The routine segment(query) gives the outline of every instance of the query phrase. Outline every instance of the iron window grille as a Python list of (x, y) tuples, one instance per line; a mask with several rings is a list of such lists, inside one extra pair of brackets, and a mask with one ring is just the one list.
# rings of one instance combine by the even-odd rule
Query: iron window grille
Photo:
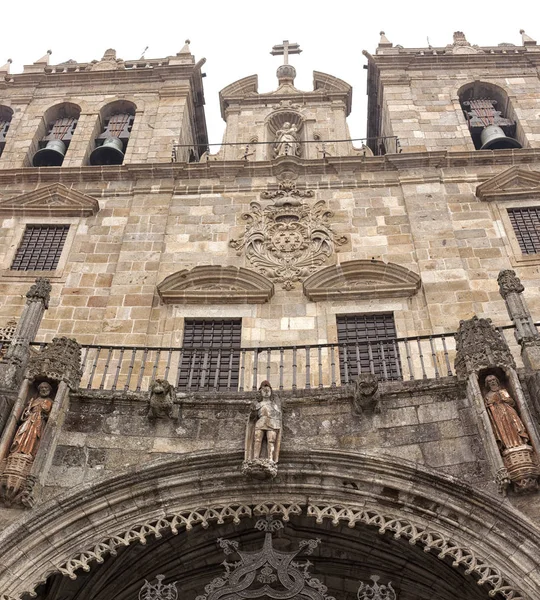
[(69, 225), (27, 225), (11, 266), (11, 270), (27, 271), (30, 270), (56, 270), (67, 235), (69, 229)]
[(540, 207), (531, 207), (529, 208), (518, 208), (508, 209), (508, 215), (521, 250), (523, 254), (533, 254), (540, 253)]
[(393, 313), (381, 313), (379, 314), (358, 314), (337, 316), (337, 325), (341, 378), (342, 382), (347, 383), (362, 373), (372, 373), (385, 380), (396, 379), (401, 379), (401, 367), (399, 353), (396, 340), (396, 332)]
[(238, 390), (241, 340), (241, 319), (218, 319), (190, 320), (186, 319), (185, 323), (183, 349), (179, 367), (178, 390), (229, 390), (234, 391)]

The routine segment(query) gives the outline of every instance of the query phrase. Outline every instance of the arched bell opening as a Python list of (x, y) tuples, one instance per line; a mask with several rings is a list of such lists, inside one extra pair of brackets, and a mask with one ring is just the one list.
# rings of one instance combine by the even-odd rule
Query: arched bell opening
[(6, 106), (0, 105), (0, 158), (2, 154), (5, 147), (8, 130), (9, 130), (13, 115), (13, 110)]
[[(486, 600), (491, 597), (505, 598), (501, 595), (489, 596), (489, 588), (478, 585), (478, 575), (465, 573), (465, 567), (453, 568), (451, 556), (437, 557), (437, 552), (425, 552), (421, 544), (412, 544), (403, 538), (397, 539), (389, 532), (381, 535), (377, 527), (358, 523), (353, 529), (344, 522), (334, 526), (329, 519), (319, 523), (304, 510), (301, 515), (294, 515), (286, 522), (279, 517), (251, 516), (242, 518), (237, 524), (231, 521), (206, 527), (199, 525), (175, 535), (169, 530), (158, 539), (149, 539), (145, 545), (137, 543), (119, 548), (116, 556), (109, 556), (100, 564), (93, 563), (88, 572), (81, 572), (75, 580), (57, 573), (36, 589), (38, 600), (130, 600), (138, 598), (146, 580), (153, 584), (158, 583), (157, 576), (163, 574), (162, 586), (175, 583), (181, 600), (194, 600), (199, 596), (212, 597), (208, 590), (219, 589), (222, 594), (229, 584), (237, 591), (244, 586), (250, 595), (233, 597), (308, 599), (303, 590), (310, 591), (312, 600), (332, 597), (338, 600), (372, 599), (368, 589), (376, 586), (387, 586), (388, 596), (384, 600), (456, 600)], [(296, 593), (286, 596), (287, 582), (294, 582)], [(241, 573), (240, 582), (235, 584), (235, 572)], [(367, 592), (365, 596), (358, 593), (359, 588)]]
[(521, 148), (527, 144), (522, 130), (516, 117), (515, 111), (505, 90), (491, 83), (477, 81), (464, 85), (457, 94), (476, 150), (491, 150)]
[(95, 134), (94, 144), (95, 146), (89, 157), (90, 165), (120, 165), (123, 163), (127, 146), (131, 133), (135, 118), (136, 108), (135, 104), (126, 100), (121, 100), (109, 104), (102, 108), (99, 115), (98, 130)]
[(42, 167), (61, 166), (63, 162), (78, 123), (81, 110), (80, 106), (67, 102), (49, 108), (45, 113), (37, 133), (37, 144), (34, 140), (34, 150), (37, 146), (37, 151), (32, 153), (32, 166), (37, 167)]

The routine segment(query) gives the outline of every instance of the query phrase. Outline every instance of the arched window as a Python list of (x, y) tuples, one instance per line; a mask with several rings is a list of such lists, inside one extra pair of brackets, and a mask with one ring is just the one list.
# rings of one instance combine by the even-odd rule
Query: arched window
[(464, 113), (475, 148), (481, 150), (490, 150), (519, 148), (523, 147), (523, 134), (519, 130), (515, 117), (514, 111), (507, 94), (502, 88), (490, 83), (477, 81), (466, 85), (459, 90), (459, 100)]
[(5, 146), (6, 142), (7, 133), (9, 129), (13, 114), (13, 111), (9, 107), (0, 105), (0, 156), (1, 156)]
[(61, 166), (77, 125), (81, 110), (79, 106), (72, 103), (64, 103), (50, 108), (46, 112), (38, 133), (38, 151), (33, 155), (32, 164), (36, 167)]
[(135, 118), (136, 107), (132, 102), (126, 101), (118, 101), (107, 105), (100, 111), (101, 132), (95, 139), (95, 147), (90, 156), (90, 165), (119, 165), (123, 163), (125, 153)]

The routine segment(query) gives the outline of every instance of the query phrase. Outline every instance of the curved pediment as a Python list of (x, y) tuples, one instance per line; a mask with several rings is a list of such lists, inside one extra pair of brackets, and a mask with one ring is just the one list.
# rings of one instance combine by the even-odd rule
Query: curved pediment
[(209, 304), (238, 303), (267, 303), (274, 293), (274, 286), (267, 278), (249, 269), (230, 266), (226, 267), (211, 265), (196, 266), (190, 270), (183, 270), (172, 274), (163, 280), (157, 287), (158, 292), (164, 303), (186, 303)]
[(251, 75), (236, 81), (222, 89), (219, 93), (220, 104), (222, 117), (225, 118), (225, 110), (228, 105), (228, 100), (235, 98), (242, 98), (249, 95), (258, 93), (258, 75)]
[(371, 298), (382, 298), (411, 296), (416, 294), (421, 284), (420, 276), (401, 265), (374, 260), (353, 260), (325, 268), (312, 275), (305, 280), (303, 285), (304, 293), (310, 301), (337, 300), (349, 300)]
[(314, 91), (325, 91), (329, 93), (344, 95), (346, 96), (347, 115), (349, 115), (351, 111), (352, 99), (352, 87), (347, 83), (341, 79), (325, 73), (314, 71), (313, 74), (313, 83)]
[(507, 169), (495, 176), (479, 185), (476, 190), (476, 195), (481, 201), (516, 200), (538, 199), (540, 196), (540, 172), (532, 170), (528, 170), (522, 167), (514, 166)]
[(83, 193), (59, 183), (47, 186), (6, 199), (0, 200), (0, 216), (51, 216), (64, 217), (75, 216), (86, 217), (94, 215), (99, 211), (99, 204), (97, 200)]

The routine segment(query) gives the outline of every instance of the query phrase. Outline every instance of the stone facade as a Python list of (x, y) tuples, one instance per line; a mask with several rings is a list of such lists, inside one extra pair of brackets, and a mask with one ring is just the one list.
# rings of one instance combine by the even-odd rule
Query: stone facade
[[(315, 71), (313, 91), (297, 90), (285, 48), (299, 48), (284, 41), (277, 91), (260, 95), (255, 75), (233, 83), (219, 93), (226, 126), (222, 150), (208, 153), (201, 68), (185, 45), (175, 57), (124, 62), (110, 49), (99, 62), (49, 65), (49, 55), (0, 82), (0, 115), (14, 113), (0, 160), (0, 328), (17, 326), (0, 363), (0, 524), (0, 600), (20, 600), (35, 592), (40, 600), (134, 598), (143, 587), (163, 599), (149, 581), (163, 572), (167, 586), (178, 580), (182, 597), (194, 600), (221, 572), (222, 557), (212, 545), (225, 531), (239, 547), (259, 548), (260, 516), (269, 536), (273, 517), (286, 525), (271, 543), (287, 552), (304, 530), (323, 540), (312, 558), (320, 598), (361, 598), (371, 581), (396, 591), (398, 600), (467, 598), (540, 599), (538, 456), (540, 407), (536, 320), (540, 312), (540, 253), (523, 253), (507, 209), (540, 207), (540, 131), (534, 117), (539, 110), (538, 47), (524, 34), (523, 46), (476, 47), (458, 31), (447, 48), (405, 49), (393, 46), (384, 35), (375, 55), (368, 54), (369, 92), (368, 143), (354, 147), (346, 123), (351, 101), (351, 86), (332, 76)], [(281, 451), (269, 479), (248, 478), (242, 473), (247, 421), (263, 380), (269, 380), (282, 408)], [(505, 94), (504, 117), (513, 122), (520, 147), (476, 151), (463, 109), (478, 81)], [(69, 225), (56, 268), (42, 271), (11, 269), (27, 225)], [(37, 448), (20, 480), (28, 483), (23, 502), (2, 492), (15, 437), (24, 433), (40, 383), (51, 389), (50, 407), (32, 425)], [(134, 119), (122, 166), (88, 164), (112, 102), (120, 111), (134, 105)], [(240, 346), (212, 355), (205, 347), (183, 347), (187, 320), (241, 319)], [(51, 119), (75, 109), (80, 108), (77, 126), (61, 167), (32, 167), (32, 159)], [(525, 447), (505, 448), (490, 417), (485, 382), (495, 376), (520, 423)], [(338, 319), (347, 315), (392, 315), (395, 336), (343, 343)], [(78, 357), (79, 345), (83, 364), (51, 358), (59, 347)], [(46, 296), (27, 291), (36, 278), (48, 279)], [(274, 582), (268, 561), (259, 583)], [(147, 552), (131, 543), (150, 539)], [(356, 377), (365, 367), (377, 377)], [(171, 554), (182, 556), (182, 565), (172, 564)]]

